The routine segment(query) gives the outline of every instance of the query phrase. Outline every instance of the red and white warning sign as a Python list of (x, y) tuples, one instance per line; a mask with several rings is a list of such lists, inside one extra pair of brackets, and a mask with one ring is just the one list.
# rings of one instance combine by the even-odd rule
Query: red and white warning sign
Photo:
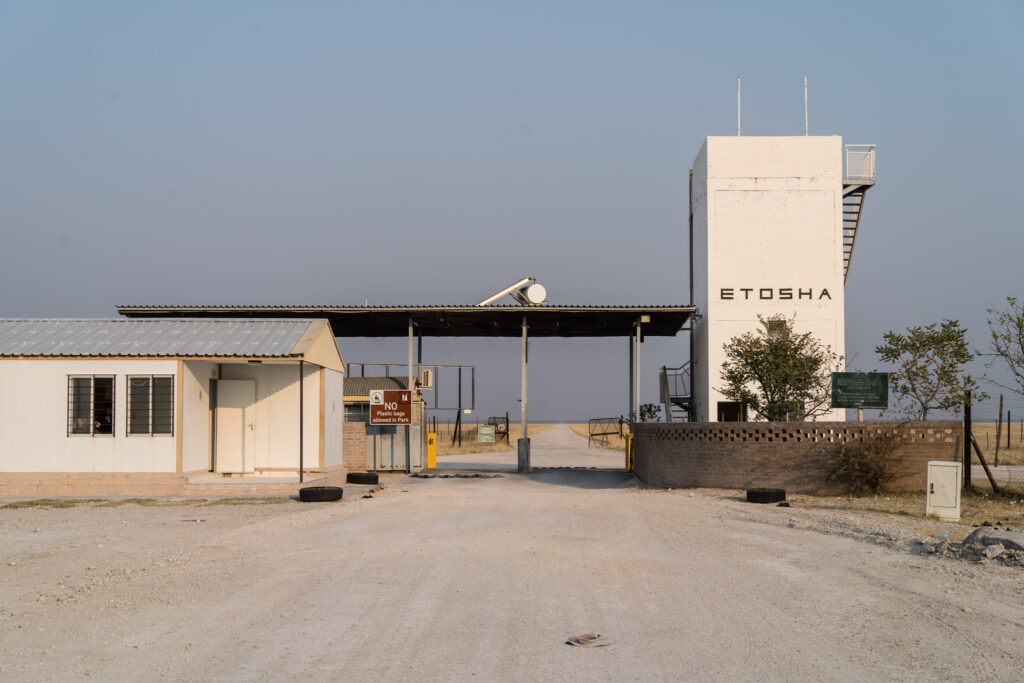
[(411, 392), (399, 390), (372, 390), (370, 394), (370, 425), (408, 425), (412, 423), (412, 413)]

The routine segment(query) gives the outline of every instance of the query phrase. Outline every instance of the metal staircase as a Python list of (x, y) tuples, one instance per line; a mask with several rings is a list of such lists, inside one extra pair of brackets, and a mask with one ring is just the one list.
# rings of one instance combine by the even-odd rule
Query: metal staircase
[(692, 393), (692, 382), (690, 362), (679, 367), (669, 368), (662, 366), (659, 379), (660, 397), (665, 409), (665, 416), (666, 422), (680, 422), (693, 421), (695, 417), (695, 404)]
[(845, 170), (843, 184), (843, 264), (844, 286), (847, 280), (852, 260), (863, 209), (866, 192), (875, 184), (875, 145), (852, 145), (846, 145)]

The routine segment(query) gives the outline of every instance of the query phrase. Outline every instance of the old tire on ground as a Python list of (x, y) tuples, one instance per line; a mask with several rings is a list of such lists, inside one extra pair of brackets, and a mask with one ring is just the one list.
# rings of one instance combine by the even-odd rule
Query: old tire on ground
[(305, 502), (328, 502), (340, 500), (343, 494), (343, 488), (334, 486), (312, 486), (300, 489), (299, 494), (300, 501)]
[(373, 472), (351, 472), (347, 474), (347, 483), (358, 484), (375, 485), (379, 483), (379, 478), (377, 473)]
[(781, 502), (786, 500), (786, 493), (784, 489), (762, 488), (747, 489), (747, 502), (764, 504)]

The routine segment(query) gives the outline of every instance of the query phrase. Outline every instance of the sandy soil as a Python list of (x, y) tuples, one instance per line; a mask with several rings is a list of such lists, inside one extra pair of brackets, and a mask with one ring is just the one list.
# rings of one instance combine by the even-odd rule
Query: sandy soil
[[(748, 505), (728, 491), (646, 491), (625, 473), (604, 469), (551, 469), (487, 479), (405, 479), (367, 497), (339, 503), (164, 507), (135, 506), (0, 510), (0, 680), (202, 680), (264, 680), (288, 677), (358, 680), (1019, 680), (1024, 662), (1024, 569), (993, 563), (974, 563), (930, 553), (919, 543), (951, 525), (835, 511)], [(588, 649), (565, 646), (567, 636), (598, 631), (614, 642), (606, 648)]]

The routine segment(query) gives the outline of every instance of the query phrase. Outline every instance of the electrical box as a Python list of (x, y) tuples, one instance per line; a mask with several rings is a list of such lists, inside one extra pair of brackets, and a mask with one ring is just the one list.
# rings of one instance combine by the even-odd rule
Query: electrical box
[(419, 380), (419, 385), (421, 389), (433, 389), (433, 382), (434, 374), (432, 369), (426, 368), (422, 368)]
[(935, 515), (945, 521), (960, 521), (960, 516), (962, 477), (962, 464), (958, 462), (946, 461), (929, 461), (927, 475), (926, 515)]

